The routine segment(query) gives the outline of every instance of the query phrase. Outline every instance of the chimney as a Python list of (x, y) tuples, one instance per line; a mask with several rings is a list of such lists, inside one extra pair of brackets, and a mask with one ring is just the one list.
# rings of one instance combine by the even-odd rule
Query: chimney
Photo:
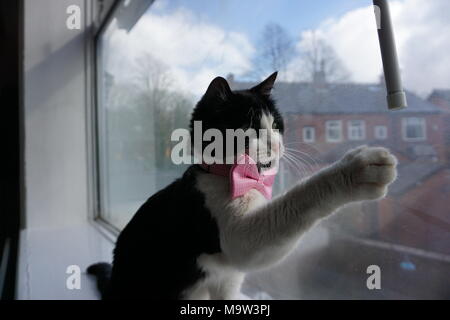
[(314, 74), (313, 75), (313, 87), (321, 89), (326, 88), (326, 82), (325, 65), (325, 61), (322, 59), (320, 63), (320, 67), (319, 70), (315, 70)]

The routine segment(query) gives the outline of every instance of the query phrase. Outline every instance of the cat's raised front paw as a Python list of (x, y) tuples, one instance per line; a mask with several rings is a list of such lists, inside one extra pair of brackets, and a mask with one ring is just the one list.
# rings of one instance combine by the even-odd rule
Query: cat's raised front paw
[(342, 171), (345, 176), (346, 183), (349, 188), (350, 197), (352, 201), (359, 200), (372, 200), (384, 197), (387, 193), (388, 187), (397, 177), (397, 159), (388, 149), (381, 147), (373, 147), (362, 146), (349, 151), (340, 162)]

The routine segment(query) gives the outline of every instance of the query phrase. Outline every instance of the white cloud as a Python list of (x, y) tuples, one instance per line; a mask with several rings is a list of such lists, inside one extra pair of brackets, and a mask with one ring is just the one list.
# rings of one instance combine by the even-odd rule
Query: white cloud
[[(450, 0), (403, 0), (390, 2), (391, 12), (395, 30), (398, 51), (404, 84), (406, 88), (422, 94), (427, 94), (434, 88), (450, 88), (450, 20), (448, 16), (450, 9)], [(334, 49), (346, 67), (351, 72), (352, 80), (358, 82), (377, 82), (382, 72), (382, 67), (373, 8), (369, 7), (353, 10), (338, 18), (325, 21), (317, 30)]]
[(226, 31), (217, 26), (206, 23), (200, 20), (189, 11), (180, 9), (170, 14), (160, 15), (149, 12), (142, 17), (129, 34), (122, 30), (118, 30), (113, 24), (107, 36), (110, 53), (106, 65), (110, 66), (110, 70), (115, 76), (126, 80), (130, 76), (131, 68), (137, 59), (144, 53), (149, 53), (156, 59), (163, 62), (169, 68), (171, 76), (175, 80), (173, 84), (176, 88), (199, 95), (203, 93), (209, 83), (215, 76), (220, 75), (224, 76), (231, 72), (237, 75), (243, 74), (251, 69), (251, 60), (254, 50), (253, 46), (244, 34)]
[[(151, 11), (144, 15), (129, 34), (112, 25), (107, 37), (110, 45), (108, 65), (112, 67), (117, 80), (130, 78), (134, 61), (146, 51), (169, 67), (176, 88), (198, 95), (202, 94), (213, 77), (233, 73), (238, 77), (252, 70), (252, 59), (256, 51), (249, 39), (245, 34), (225, 30), (218, 26), (204, 21), (201, 17), (185, 9), (179, 9), (169, 14), (157, 14)], [(390, 2), (405, 88), (427, 95), (433, 88), (450, 88), (450, 20), (448, 14), (450, 7), (450, 0), (398, 0)], [(332, 46), (355, 82), (377, 82), (382, 72), (382, 67), (375, 22), (372, 5), (350, 11), (340, 17), (330, 19), (322, 22), (316, 32)], [(301, 34), (308, 35), (308, 29)], [(297, 78), (291, 75), (287, 80)]]

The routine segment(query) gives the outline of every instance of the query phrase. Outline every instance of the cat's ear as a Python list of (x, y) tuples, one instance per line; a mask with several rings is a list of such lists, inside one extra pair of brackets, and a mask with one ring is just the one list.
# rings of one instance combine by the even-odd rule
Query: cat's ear
[(230, 96), (232, 95), (232, 92), (227, 81), (222, 77), (216, 77), (210, 84), (205, 94), (205, 97), (210, 98), (219, 98), (223, 100), (225, 100)]
[(266, 79), (256, 86), (250, 89), (252, 91), (257, 92), (263, 95), (268, 96), (270, 95), (274, 85), (277, 75), (278, 72), (277, 71), (272, 74)]

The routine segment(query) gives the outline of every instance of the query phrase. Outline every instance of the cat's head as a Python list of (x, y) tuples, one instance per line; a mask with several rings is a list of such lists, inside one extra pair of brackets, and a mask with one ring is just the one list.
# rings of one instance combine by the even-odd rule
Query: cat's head
[[(271, 96), (271, 92), (273, 88), (277, 73), (276, 71), (265, 80), (250, 89), (244, 90), (232, 91), (224, 78), (220, 77), (216, 77), (210, 84), (206, 92), (196, 106), (192, 114), (191, 123), (191, 137), (193, 140), (194, 121), (201, 121), (203, 134), (207, 129), (216, 129), (221, 132), (224, 138), (223, 144), (225, 145), (226, 129), (242, 129), (245, 131), (251, 129), (255, 130), (256, 135), (250, 135), (246, 140), (245, 150), (241, 150), (236, 147), (234, 151), (234, 157), (244, 152), (249, 154), (249, 150), (256, 150), (258, 167), (262, 170), (278, 166), (279, 160), (284, 153), (283, 138), (284, 126), (283, 119), (275, 104)], [(202, 150), (210, 143), (210, 141), (203, 141)], [(260, 129), (264, 129), (266, 133), (262, 135)], [(227, 154), (224, 148), (223, 155)]]

